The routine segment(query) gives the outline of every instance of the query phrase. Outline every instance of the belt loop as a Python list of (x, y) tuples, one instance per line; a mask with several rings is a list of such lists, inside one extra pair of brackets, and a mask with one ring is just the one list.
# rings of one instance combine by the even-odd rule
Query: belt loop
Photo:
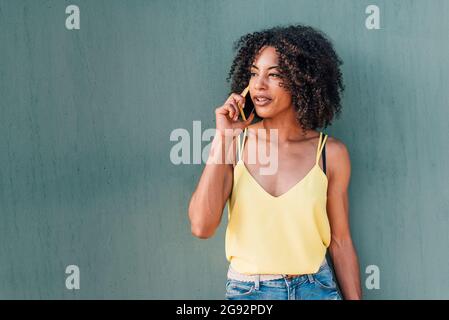
[(310, 283), (314, 283), (314, 279), (312, 275), (311, 274), (307, 274), (308, 279)]
[(255, 290), (259, 290), (260, 274), (257, 274), (255, 280)]

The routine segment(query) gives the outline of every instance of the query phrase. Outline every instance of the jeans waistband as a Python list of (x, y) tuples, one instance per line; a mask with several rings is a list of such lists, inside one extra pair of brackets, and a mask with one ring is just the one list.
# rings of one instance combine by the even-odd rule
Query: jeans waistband
[[(251, 282), (260, 281), (264, 281), (280, 279), (284, 278), (287, 274), (253, 274), (249, 275), (241, 273), (236, 270), (230, 265), (229, 266), (227, 275), (228, 279), (231, 279), (241, 281)], [(322, 263), (319, 270), (320, 270), (324, 267), (327, 266), (327, 262), (326, 258), (325, 258)], [(300, 276), (302, 275), (297, 275)]]

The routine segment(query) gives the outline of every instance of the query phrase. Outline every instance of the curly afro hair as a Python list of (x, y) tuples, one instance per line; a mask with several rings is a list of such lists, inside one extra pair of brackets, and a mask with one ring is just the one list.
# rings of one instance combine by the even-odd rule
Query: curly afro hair
[[(279, 26), (248, 34), (243, 36), (234, 43), (233, 49), (238, 52), (233, 62), (227, 78), (228, 83), (232, 77), (231, 92), (242, 92), (249, 82), (250, 78), (250, 68), (257, 54), (262, 47), (267, 46), (274, 47), (279, 57), (279, 69), (282, 79), (280, 86), (289, 91), (292, 97), (292, 102), (296, 110), (296, 119), (303, 130), (325, 128), (332, 123), (334, 116), (338, 118), (341, 111), (340, 94), (344, 91), (344, 87), (340, 67), (343, 63), (335, 51), (331, 42), (324, 33), (309, 26), (297, 25)], [(247, 94), (245, 113), (248, 113), (255, 107)], [(256, 120), (262, 120), (256, 114)]]

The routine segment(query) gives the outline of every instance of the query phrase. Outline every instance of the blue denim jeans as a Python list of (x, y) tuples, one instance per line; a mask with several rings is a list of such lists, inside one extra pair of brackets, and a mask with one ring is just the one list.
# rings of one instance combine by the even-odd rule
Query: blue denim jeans
[(332, 271), (326, 262), (320, 268), (317, 273), (313, 274), (302, 275), (290, 278), (285, 277), (278, 279), (263, 281), (248, 281), (241, 281), (227, 278), (225, 299), (228, 300), (343, 300), (338, 290), (334, 280)]

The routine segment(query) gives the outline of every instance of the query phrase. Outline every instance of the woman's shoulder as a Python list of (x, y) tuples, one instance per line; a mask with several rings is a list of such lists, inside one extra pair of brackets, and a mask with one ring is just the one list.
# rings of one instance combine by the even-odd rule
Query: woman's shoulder
[(326, 161), (327, 167), (332, 175), (333, 172), (343, 175), (348, 175), (350, 172), (351, 163), (350, 162), (350, 156), (348, 148), (344, 142), (341, 139), (328, 135), (325, 146), (326, 146)]
[(328, 151), (334, 155), (341, 156), (345, 154), (345, 153), (349, 154), (348, 149), (345, 143), (340, 139), (333, 136), (327, 135), (326, 144), (326, 152), (328, 152)]

